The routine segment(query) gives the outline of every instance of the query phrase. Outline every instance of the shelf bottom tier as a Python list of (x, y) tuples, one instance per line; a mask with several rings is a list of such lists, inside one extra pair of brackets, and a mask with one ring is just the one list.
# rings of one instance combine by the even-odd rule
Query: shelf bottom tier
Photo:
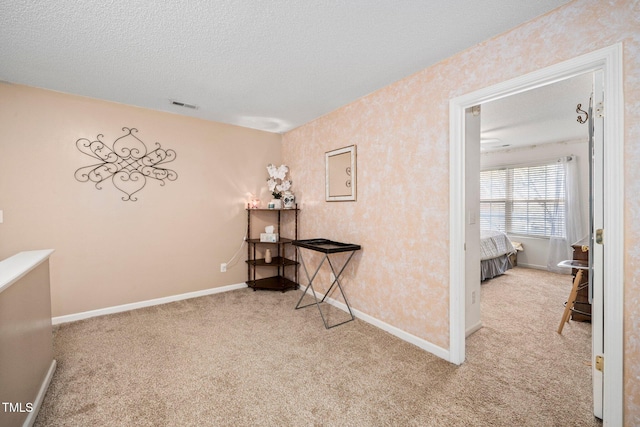
[(273, 277), (264, 278), (256, 280), (250, 280), (246, 282), (249, 287), (255, 290), (259, 289), (270, 290), (276, 290), (285, 291), (291, 289), (297, 289), (299, 285), (296, 283), (284, 277), (280, 276), (275, 276)]

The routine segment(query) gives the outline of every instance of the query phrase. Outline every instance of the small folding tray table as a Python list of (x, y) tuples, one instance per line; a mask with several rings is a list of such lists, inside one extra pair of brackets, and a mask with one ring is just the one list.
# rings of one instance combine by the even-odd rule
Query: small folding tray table
[[(295, 309), (305, 308), (315, 304), (320, 312), (325, 328), (328, 329), (346, 323), (355, 319), (339, 280), (345, 268), (352, 258), (356, 251), (361, 249), (361, 245), (337, 242), (321, 238), (314, 239), (295, 240), (291, 243), (298, 248), (301, 263), (303, 267), (308, 280), (308, 284), (296, 305)], [(333, 289), (336, 284), (343, 298), (351, 318), (333, 325), (329, 326), (321, 309), (320, 303), (324, 302)], [(325, 261), (327, 261), (335, 278), (329, 288), (320, 301), (319, 301), (313, 286), (313, 280), (314, 280)], [(311, 277), (306, 266), (302, 252), (303, 248), (323, 253), (324, 257)], [(343, 266), (337, 273), (333, 263), (329, 257), (329, 254), (342, 253), (345, 252), (351, 252)], [(311, 289), (311, 294), (316, 302), (301, 306), (300, 305), (308, 289)]]

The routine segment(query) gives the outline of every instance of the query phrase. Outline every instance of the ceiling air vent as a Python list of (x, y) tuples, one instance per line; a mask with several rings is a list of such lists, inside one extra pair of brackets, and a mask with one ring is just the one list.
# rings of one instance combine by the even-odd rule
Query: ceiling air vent
[(173, 105), (188, 108), (192, 109), (196, 109), (198, 108), (196, 105), (184, 103), (184, 102), (174, 100), (170, 100), (170, 103)]

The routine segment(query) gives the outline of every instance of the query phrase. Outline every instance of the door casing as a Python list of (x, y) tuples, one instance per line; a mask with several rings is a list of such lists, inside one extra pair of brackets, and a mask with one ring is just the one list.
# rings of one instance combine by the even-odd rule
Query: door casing
[(623, 396), (624, 240), (624, 121), (622, 45), (619, 43), (542, 69), (450, 100), (450, 320), (448, 361), (461, 365), (465, 359), (465, 295), (466, 287), (464, 269), (459, 267), (465, 265), (465, 184), (466, 169), (465, 146), (465, 109), (480, 104), (543, 86), (588, 72), (602, 71), (604, 78), (604, 113), (606, 117), (604, 128), (603, 166), (606, 176), (603, 202), (606, 249), (604, 256), (605, 303), (604, 307), (605, 365), (603, 400), (603, 415), (604, 425), (622, 425), (624, 408)]

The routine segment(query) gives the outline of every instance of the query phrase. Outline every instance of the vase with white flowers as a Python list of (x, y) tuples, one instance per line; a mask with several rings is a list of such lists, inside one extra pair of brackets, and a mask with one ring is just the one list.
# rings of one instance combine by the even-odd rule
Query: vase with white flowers
[(278, 167), (272, 164), (268, 164), (267, 169), (269, 176), (267, 180), (268, 187), (272, 194), (273, 198), (269, 203), (270, 209), (273, 205), (273, 209), (282, 209), (282, 198), (284, 193), (289, 191), (291, 187), (292, 181), (285, 178), (289, 169), (285, 164)]

